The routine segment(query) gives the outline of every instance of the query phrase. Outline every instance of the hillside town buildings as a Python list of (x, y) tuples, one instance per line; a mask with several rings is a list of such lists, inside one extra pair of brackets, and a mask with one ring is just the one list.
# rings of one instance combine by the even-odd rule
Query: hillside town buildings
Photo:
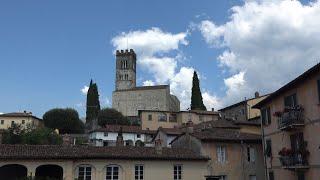
[(25, 112), (17, 112), (0, 114), (0, 129), (7, 129), (13, 125), (14, 124), (19, 125), (24, 128), (26, 128), (29, 124), (29, 126), (42, 127), (44, 126), (42, 119), (39, 118), (35, 116), (30, 112), (23, 111)]
[(320, 110), (319, 106), (320, 100), (320, 64), (318, 64), (279, 89), (253, 107), (260, 109), (262, 117), (264, 150), (267, 175), (270, 180), (278, 179), (287, 180), (312, 180), (320, 178), (320, 156), (319, 151), (320, 139), (318, 135), (320, 131)]

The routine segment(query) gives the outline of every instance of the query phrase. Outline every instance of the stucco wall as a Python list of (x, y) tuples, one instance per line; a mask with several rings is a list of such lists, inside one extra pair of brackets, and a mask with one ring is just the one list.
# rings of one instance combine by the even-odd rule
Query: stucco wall
[[(41, 126), (43, 126), (43, 122), (39, 121), (39, 120), (34, 118), (30, 116), (31, 117), (0, 117), (0, 121), (1, 123), (1, 120), (4, 120), (4, 124), (2, 124), (0, 123), (0, 129), (9, 129), (7, 128), (11, 127), (11, 123), (13, 120), (15, 124), (19, 124), (23, 127), (26, 127), (28, 123), (29, 124), (34, 125), (38, 127)], [(25, 122), (25, 124), (22, 124), (23, 119)]]
[(62, 167), (64, 171), (64, 180), (74, 180), (77, 176), (77, 167), (80, 165), (92, 165), (92, 180), (100, 180), (105, 179), (106, 173), (106, 166), (111, 165), (116, 165), (120, 166), (120, 180), (130, 180), (134, 179), (134, 169), (136, 164), (140, 164), (144, 166), (144, 179), (152, 180), (156, 180), (173, 179), (173, 166), (177, 164), (182, 165), (183, 172), (182, 176), (184, 180), (205, 180), (204, 176), (206, 175), (206, 161), (156, 161), (158, 160), (150, 161), (128, 160), (78, 160), (74, 161), (70, 160), (52, 161), (48, 161), (30, 160), (28, 161), (21, 160), (17, 161), (0, 161), (0, 167), (7, 164), (20, 164), (26, 166), (28, 170), (29, 175), (34, 175), (38, 166), (46, 164), (53, 164), (58, 165)]

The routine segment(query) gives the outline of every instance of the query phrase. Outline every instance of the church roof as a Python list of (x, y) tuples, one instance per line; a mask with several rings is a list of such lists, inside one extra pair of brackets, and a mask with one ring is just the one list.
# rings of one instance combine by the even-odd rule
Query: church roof
[(142, 86), (136, 87), (129, 89), (125, 89), (117, 90), (114, 92), (125, 91), (132, 91), (147, 90), (151, 90), (160, 89), (164, 89), (169, 88), (169, 85), (157, 85), (155, 86)]
[(204, 161), (208, 160), (208, 158), (195, 153), (193, 151), (186, 149), (181, 149), (163, 148), (161, 153), (158, 153), (155, 148), (149, 147), (120, 146), (114, 147), (106, 147), (84, 146), (73, 146), (51, 145), (0, 145), (0, 159), (5, 160), (9, 160), (28, 159), (32, 160), (37, 159), (121, 159), (128, 160), (126, 159), (141, 160), (191, 160)]

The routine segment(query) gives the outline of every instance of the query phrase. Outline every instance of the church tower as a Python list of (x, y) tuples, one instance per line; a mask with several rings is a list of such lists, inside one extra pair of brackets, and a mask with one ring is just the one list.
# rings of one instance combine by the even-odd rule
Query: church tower
[(121, 90), (132, 89), (136, 87), (136, 55), (132, 48), (130, 51), (126, 50), (116, 51), (116, 75), (115, 86), (115, 90)]

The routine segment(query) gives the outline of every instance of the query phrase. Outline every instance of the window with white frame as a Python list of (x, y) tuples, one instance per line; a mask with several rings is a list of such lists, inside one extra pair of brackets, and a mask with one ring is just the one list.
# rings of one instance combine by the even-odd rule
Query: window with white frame
[(78, 167), (78, 180), (91, 180), (92, 178), (91, 179), (92, 175), (92, 167), (87, 165), (82, 165)]
[(174, 165), (174, 180), (182, 180), (182, 165)]
[(218, 162), (223, 163), (227, 162), (226, 161), (226, 147), (224, 146), (217, 146), (217, 158)]
[(144, 178), (144, 166), (142, 165), (135, 165), (135, 180), (143, 180)]
[(107, 137), (108, 136), (108, 132), (104, 132), (104, 136)]
[(248, 148), (247, 146), (247, 161), (250, 162), (255, 162), (255, 149), (254, 148), (249, 146)]
[(106, 171), (106, 180), (119, 180), (119, 166), (115, 165), (109, 165), (111, 166), (107, 166)]

